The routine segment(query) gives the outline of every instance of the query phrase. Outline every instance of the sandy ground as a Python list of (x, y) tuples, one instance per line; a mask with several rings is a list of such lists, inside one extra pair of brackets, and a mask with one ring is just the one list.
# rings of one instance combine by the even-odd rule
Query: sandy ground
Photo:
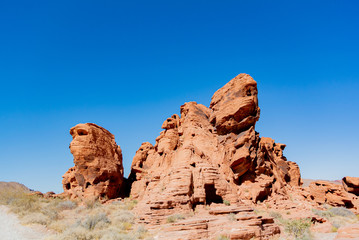
[(3, 240), (41, 240), (47, 235), (46, 232), (40, 229), (36, 229), (21, 225), (19, 221), (15, 215), (8, 212), (8, 209), (4, 206), (0, 206), (0, 239)]

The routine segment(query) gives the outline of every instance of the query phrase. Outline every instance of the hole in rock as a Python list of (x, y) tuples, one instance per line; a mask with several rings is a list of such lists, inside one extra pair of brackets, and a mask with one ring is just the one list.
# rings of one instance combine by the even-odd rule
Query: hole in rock
[(205, 188), (206, 200), (206, 204), (208, 205), (212, 203), (223, 203), (223, 201), (222, 197), (216, 194), (216, 190), (214, 186), (214, 184), (205, 184)]
[(70, 183), (67, 183), (65, 186), (65, 187), (68, 191), (71, 187)]
[(247, 96), (251, 96), (252, 94), (251, 95), (251, 90), (249, 88), (246, 93)]
[(291, 179), (289, 175), (285, 175), (284, 179), (285, 179), (286, 182), (290, 182)]
[(196, 167), (196, 163), (193, 163), (189, 165), (193, 166), (191, 167)]
[(86, 130), (82, 129), (78, 129), (77, 132), (79, 136), (88, 135), (88, 132)]
[(348, 208), (353, 208), (354, 206), (352, 202), (348, 201), (344, 201), (345, 207)]
[(193, 137), (196, 135), (193, 133), (192, 136)]
[(261, 190), (255, 200), (255, 202), (262, 202), (267, 199), (270, 194), (270, 191), (266, 190), (262, 191)]
[(88, 182), (87, 181), (85, 188), (87, 188), (92, 185)]

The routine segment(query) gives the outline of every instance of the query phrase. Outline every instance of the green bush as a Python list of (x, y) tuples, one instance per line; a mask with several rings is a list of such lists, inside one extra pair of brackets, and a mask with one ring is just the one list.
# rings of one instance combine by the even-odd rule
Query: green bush
[(231, 205), (229, 201), (228, 200), (224, 200), (223, 202), (226, 206), (230, 206)]

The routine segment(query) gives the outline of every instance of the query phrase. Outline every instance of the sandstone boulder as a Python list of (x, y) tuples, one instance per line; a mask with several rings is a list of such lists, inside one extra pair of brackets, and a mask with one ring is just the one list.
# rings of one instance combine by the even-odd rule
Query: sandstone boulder
[(103, 128), (91, 123), (84, 124), (79, 124), (69, 130), (73, 138), (70, 147), (71, 153), (73, 154), (75, 166), (71, 168), (64, 174), (62, 184), (63, 182), (64, 194), (73, 198), (94, 197), (107, 198), (111, 199), (120, 196), (120, 189), (123, 182), (123, 176), (122, 153), (120, 148), (116, 143), (114, 137), (110, 132)]
[(356, 195), (359, 196), (359, 177), (344, 177), (342, 180), (342, 182), (344, 189), (348, 192)]
[(254, 125), (259, 118), (260, 110), (258, 106), (257, 89), (257, 84), (248, 74), (240, 74), (233, 79), (220, 89), (214, 93), (210, 104), (210, 108), (212, 111), (209, 119), (216, 129), (218, 134), (223, 135), (229, 133), (239, 133)]

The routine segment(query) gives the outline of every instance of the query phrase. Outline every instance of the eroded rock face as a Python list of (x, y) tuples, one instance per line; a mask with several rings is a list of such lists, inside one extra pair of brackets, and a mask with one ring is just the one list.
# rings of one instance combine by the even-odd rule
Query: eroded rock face
[(356, 195), (359, 196), (359, 177), (347, 177), (349, 176), (342, 178), (342, 183), (345, 190), (348, 192)]
[(123, 176), (122, 153), (120, 148), (116, 143), (114, 137), (110, 132), (103, 128), (91, 123), (84, 124), (79, 124), (69, 130), (73, 138), (70, 147), (71, 153), (73, 154), (75, 166), (71, 168), (64, 174), (62, 184), (63, 182), (64, 193), (72, 198), (94, 197), (107, 198), (114, 198), (120, 196), (120, 190), (123, 180)]
[(215, 93), (210, 104), (210, 108), (212, 111), (210, 117), (210, 121), (216, 128), (218, 134), (222, 135), (230, 133), (239, 133), (255, 125), (259, 118), (260, 110), (258, 106), (257, 89), (257, 84), (248, 74), (240, 74), (233, 79)]
[(329, 205), (336, 206), (341, 206), (349, 208), (354, 208), (359, 205), (357, 205), (356, 200), (352, 194), (348, 194), (343, 188), (342, 186), (337, 184), (331, 183), (327, 181), (314, 181), (316, 182), (312, 182), (309, 186), (310, 198), (315, 202), (321, 205), (325, 203)]
[(179, 209), (190, 210), (200, 205), (207, 205), (221, 203), (227, 201), (233, 204), (251, 203), (264, 200), (274, 193), (285, 193), (287, 188), (294, 186), (299, 186), (301, 182), (299, 168), (295, 163), (287, 161), (283, 154), (285, 145), (276, 143), (271, 138), (260, 138), (255, 129), (255, 124), (259, 117), (260, 111), (258, 104), (256, 83), (248, 74), (240, 74), (215, 93), (209, 108), (195, 102), (184, 103), (180, 110), (181, 116), (174, 115), (163, 123), (162, 128), (164, 129), (157, 138), (154, 146), (145, 142), (136, 153), (132, 166), (130, 177), (132, 182), (131, 196), (140, 199), (139, 208), (145, 220), (154, 223), (163, 221), (163, 217)]

